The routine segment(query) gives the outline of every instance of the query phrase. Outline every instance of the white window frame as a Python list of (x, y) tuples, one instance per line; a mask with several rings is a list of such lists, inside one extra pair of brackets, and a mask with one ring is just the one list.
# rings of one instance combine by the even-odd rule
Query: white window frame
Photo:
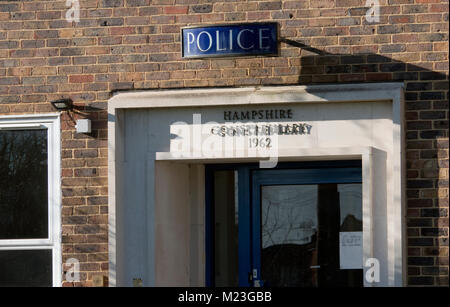
[(48, 238), (44, 239), (4, 239), (0, 240), (0, 250), (52, 250), (52, 283), (54, 287), (61, 286), (62, 278), (61, 228), (61, 152), (60, 129), (60, 114), (40, 114), (38, 115), (14, 115), (0, 116), (0, 130), (47, 129), (47, 150), (48, 154), (47, 158), (48, 174)]

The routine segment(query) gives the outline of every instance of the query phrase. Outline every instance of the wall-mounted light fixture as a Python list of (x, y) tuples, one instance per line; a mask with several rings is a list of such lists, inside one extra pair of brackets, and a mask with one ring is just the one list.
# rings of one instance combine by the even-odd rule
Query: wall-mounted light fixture
[(73, 107), (73, 101), (69, 98), (63, 98), (65, 99), (61, 99), (54, 101), (51, 102), (51, 103), (55, 109), (56, 109), (59, 111), (71, 110)]
[[(68, 98), (62, 98), (64, 99), (54, 100), (56, 101), (51, 101), (51, 103), (56, 110), (61, 111), (75, 111), (73, 112), (78, 113), (80, 112), (76, 112), (77, 108), (73, 103), (72, 99)], [(75, 123), (76, 132), (79, 133), (91, 133), (91, 120), (89, 119), (79, 119), (75, 120), (71, 112), (67, 112), (68, 117)]]

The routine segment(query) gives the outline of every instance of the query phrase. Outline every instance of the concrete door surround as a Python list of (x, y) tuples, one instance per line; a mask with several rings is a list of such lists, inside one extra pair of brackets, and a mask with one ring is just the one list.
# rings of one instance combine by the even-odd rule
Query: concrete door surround
[[(365, 286), (404, 286), (406, 282), (405, 203), (405, 181), (403, 115), (403, 83), (365, 83), (359, 84), (226, 88), (192, 89), (145, 91), (116, 93), (108, 102), (108, 177), (109, 199), (109, 278), (110, 286), (128, 286), (133, 284), (130, 276), (143, 277), (145, 286), (172, 285), (186, 286), (193, 285), (202, 285), (202, 276), (201, 259), (194, 264), (177, 260), (178, 269), (182, 273), (174, 272), (173, 283), (170, 278), (170, 267), (175, 264), (158, 256), (161, 240), (159, 231), (152, 229), (155, 215), (164, 201), (168, 201), (172, 198), (162, 196), (161, 187), (154, 188), (165, 180), (175, 180), (170, 172), (177, 172), (177, 168), (170, 168), (168, 162), (180, 165), (201, 165), (206, 163), (229, 162), (248, 162), (257, 161), (255, 157), (218, 158), (207, 161), (201, 157), (177, 158), (170, 151), (152, 148), (153, 156), (149, 157), (152, 173), (147, 175), (151, 186), (145, 212), (150, 219), (144, 220), (146, 233), (141, 243), (138, 238), (134, 246), (146, 245), (139, 250), (145, 263), (128, 258), (134, 253), (126, 242), (136, 234), (128, 227), (131, 222), (122, 216), (125, 204), (129, 206), (132, 202), (127, 198), (129, 193), (124, 189), (128, 165), (124, 162), (124, 153), (131, 148), (125, 148), (127, 120), (126, 112), (136, 112), (143, 109), (147, 112), (172, 112), (181, 108), (234, 107), (265, 105), (280, 106), (294, 105), (300, 109), (303, 104), (314, 105), (326, 111), (329, 105), (345, 105), (350, 102), (366, 104), (372, 106), (389, 104), (390, 122), (381, 125), (380, 137), (388, 136), (387, 145), (380, 149), (376, 142), (368, 141), (360, 145), (304, 148), (281, 148), (279, 152), (280, 161), (347, 159), (361, 159), (363, 167), (363, 239), (364, 259), (377, 258), (380, 262), (380, 283), (371, 284), (365, 281)], [(187, 185), (196, 188), (201, 195), (201, 176), (192, 176), (187, 171), (186, 178)], [(190, 250), (190, 255), (194, 254), (201, 258), (201, 245), (199, 250)], [(162, 267), (167, 270), (167, 277), (162, 277)], [(200, 180), (193, 186), (191, 181), (194, 177)], [(205, 200), (199, 195), (194, 201), (201, 202)], [(194, 281), (190, 275), (198, 275)], [(155, 176), (160, 176), (161, 180), (155, 180)], [(162, 227), (160, 231), (170, 229)], [(193, 223), (188, 221), (187, 227)], [(372, 137), (375, 131), (370, 131)], [(189, 194), (189, 188), (185, 193)]]

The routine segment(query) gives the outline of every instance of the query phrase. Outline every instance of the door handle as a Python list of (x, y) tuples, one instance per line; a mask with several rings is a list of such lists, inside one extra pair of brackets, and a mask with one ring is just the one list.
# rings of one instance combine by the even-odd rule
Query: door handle
[(255, 287), (263, 287), (264, 283), (264, 281), (260, 279), (259, 279), (258, 275), (258, 271), (257, 269), (253, 269), (252, 274), (248, 274), (251, 275), (251, 280), (254, 282), (250, 284), (254, 285), (252, 286)]

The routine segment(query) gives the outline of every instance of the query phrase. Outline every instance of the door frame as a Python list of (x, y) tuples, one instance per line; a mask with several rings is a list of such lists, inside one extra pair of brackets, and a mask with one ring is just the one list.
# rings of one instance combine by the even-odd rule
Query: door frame
[[(222, 170), (234, 170), (238, 172), (239, 233), (238, 234), (238, 242), (250, 242), (239, 247), (239, 286), (250, 287), (251, 283), (249, 276), (253, 269), (258, 263), (256, 256), (253, 251), (255, 248), (255, 242), (252, 242), (252, 237), (255, 230), (255, 212), (256, 208), (252, 204), (252, 194), (255, 194), (252, 176), (252, 172), (257, 170), (260, 172), (270, 172), (289, 169), (297, 170), (302, 169), (356, 168), (362, 169), (362, 160), (341, 160), (337, 161), (280, 162), (274, 169), (261, 169), (259, 163), (239, 163), (209, 164), (205, 165), (205, 285), (208, 287), (214, 287), (214, 188), (214, 172)], [(263, 180), (261, 182), (270, 182), (270, 177), (269, 181)]]
[[(262, 158), (244, 154), (231, 157), (220, 153), (213, 158), (203, 155), (175, 154), (168, 148), (155, 144), (144, 146), (143, 140), (166, 139), (170, 136), (159, 134), (158, 129), (149, 134), (148, 122), (139, 122), (137, 126), (143, 129), (131, 130), (128, 114), (165, 110), (163, 114), (172, 115), (180, 108), (201, 109), (207, 111), (213, 108), (224, 108), (229, 109), (233, 106), (292, 106), (300, 109), (303, 105), (314, 104), (320, 114), (329, 113), (329, 104), (336, 106), (335, 110), (340, 110), (339, 118), (345, 119), (347, 114), (353, 114), (353, 109), (337, 105), (341, 103), (363, 104), (366, 111), (360, 114), (369, 121), (373, 119), (371, 110), (385, 110), (380, 104), (387, 104), (385, 117), (382, 125), (375, 130), (368, 126), (367, 131), (372, 131), (372, 136), (361, 142), (339, 142), (349, 137), (338, 133), (334, 138), (318, 146), (304, 146), (300, 144), (279, 148), (279, 161), (358, 159), (363, 159), (363, 185), (364, 221), (366, 226), (364, 230), (364, 259), (377, 258), (380, 263), (380, 280), (375, 282), (365, 282), (365, 286), (407, 286), (406, 194), (406, 170), (404, 120), (404, 82), (377, 82), (367, 83), (238, 87), (227, 88), (169, 89), (158, 91), (135, 91), (116, 93), (108, 101), (108, 220), (109, 286), (131, 286), (134, 277), (142, 277), (144, 286), (169, 285), (204, 285), (204, 272), (189, 279), (190, 262), (176, 254), (172, 257), (158, 258), (157, 245), (161, 237), (155, 230), (158, 206), (165, 205), (164, 201), (156, 199), (155, 183), (160, 180), (154, 166), (160, 161), (198, 166), (213, 163), (259, 162)], [(134, 164), (126, 157), (130, 153), (147, 157), (145, 167), (134, 169)], [(189, 178), (186, 172), (174, 178), (184, 182), (204, 185), (204, 177)], [(143, 179), (132, 186), (123, 184), (131, 179), (130, 174)], [(136, 223), (134, 216), (142, 217), (144, 230), (140, 227), (133, 227)], [(203, 244), (198, 263), (204, 269)], [(162, 274), (162, 267), (178, 268)], [(164, 130), (170, 123), (161, 122), (160, 127)], [(321, 135), (327, 135), (329, 130), (322, 130)], [(197, 266), (192, 269), (197, 273)], [(131, 210), (135, 215), (129, 216)]]

